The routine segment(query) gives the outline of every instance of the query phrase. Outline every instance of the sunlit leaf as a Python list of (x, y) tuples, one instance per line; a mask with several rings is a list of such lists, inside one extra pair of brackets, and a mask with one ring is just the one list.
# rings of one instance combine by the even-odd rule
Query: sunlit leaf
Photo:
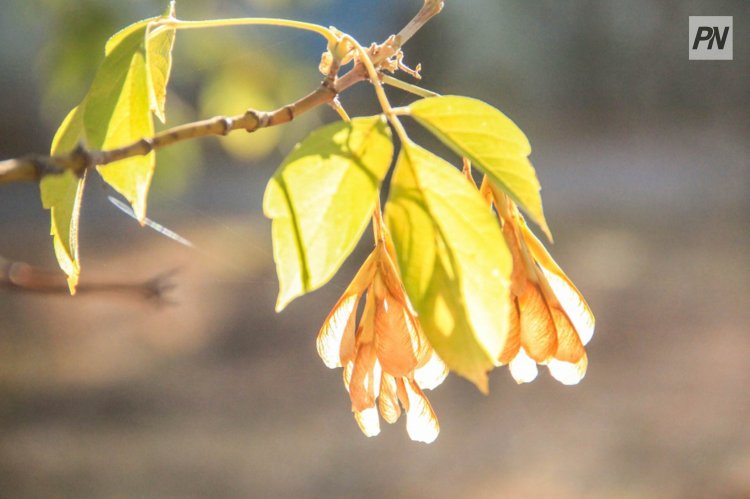
[(540, 193), (540, 185), (533, 167), (528, 159), (531, 149), (528, 140), (521, 130), (506, 116), (495, 108), (479, 100), (460, 96), (441, 96), (421, 99), (409, 106), (410, 115), (459, 155), (469, 158), (473, 164), (484, 172), (512, 198), (540, 226), (547, 236), (551, 238), (543, 211)]
[[(74, 294), (80, 272), (78, 245), (78, 229), (81, 201), (85, 183), (85, 177), (79, 178), (72, 172), (67, 172), (62, 175), (47, 175), (40, 182), (41, 197), (44, 208), (50, 210), (51, 222), (51, 231), (56, 256), (59, 264), (68, 277), (68, 283), (71, 293)], [(74, 149), (82, 138), (82, 120), (79, 108), (74, 108), (65, 119), (54, 137), (51, 149), (51, 155), (67, 153)]]
[(176, 30), (162, 27), (159, 32), (153, 36), (149, 36), (146, 41), (146, 66), (148, 75), (150, 104), (151, 109), (163, 124), (166, 121), (165, 108), (167, 89), (172, 63), (172, 51), (174, 44)]
[[(163, 29), (154, 36), (147, 36), (149, 24), (160, 18), (152, 18), (134, 24), (120, 31), (109, 40), (105, 49), (106, 57), (99, 69), (85, 100), (83, 120), (86, 137), (91, 148), (110, 149), (123, 146), (154, 134), (151, 110), (163, 121), (167, 82), (171, 68), (171, 52), (174, 40), (174, 29)], [(155, 165), (155, 156), (153, 152), (143, 156), (136, 156), (97, 168), (104, 180), (124, 196), (132, 205), (137, 217), (141, 220), (145, 218), (147, 196)]]
[(512, 260), (497, 223), (480, 195), (455, 168), (431, 153), (414, 144), (406, 143), (400, 154), (391, 184), (391, 193), (386, 208), (386, 220), (396, 248), (404, 285), (416, 310), (425, 333), (436, 352), (449, 368), (472, 381), (483, 391), (487, 391), (486, 372), (494, 366), (503, 348), (508, 327), (509, 283)]
[(294, 298), (324, 285), (335, 273), (353, 249), (367, 225), (373, 210), (379, 186), (390, 165), (393, 149), (389, 129), (381, 116), (357, 118), (348, 123), (338, 122), (324, 127), (312, 133), (290, 153), (269, 182), (265, 193), (263, 205), (266, 216), (273, 219), (272, 234), (275, 261), (280, 287), (276, 309), (281, 310)]
[(112, 51), (117, 47), (122, 44), (122, 42), (135, 32), (141, 32), (145, 33), (145, 29), (147, 28), (148, 24), (159, 19), (159, 17), (154, 17), (146, 19), (131, 24), (121, 29), (108, 39), (105, 45), (105, 56), (109, 56)]
[[(98, 149), (110, 149), (126, 145), (153, 134), (153, 124), (150, 112), (150, 98), (144, 46), (146, 25), (142, 23), (137, 29), (133, 29), (112, 48), (99, 69), (86, 98), (83, 121), (89, 146)], [(98, 170), (106, 182), (118, 191), (132, 204), (136, 215), (141, 221), (145, 218), (147, 194), (155, 164), (155, 156), (152, 152), (144, 156), (137, 156), (99, 167)]]
[[(151, 18), (128, 26), (110, 38), (105, 48), (105, 57), (86, 96), (81, 103), (69, 113), (58, 130), (52, 145), (52, 155), (70, 152), (79, 142), (90, 149), (110, 149), (126, 145), (154, 134), (151, 110), (163, 120), (167, 81), (171, 66), (171, 54), (174, 38), (174, 29), (165, 29), (148, 40), (146, 36), (149, 24), (161, 18)], [(79, 179), (73, 172), (46, 177), (39, 183), (44, 207), (51, 210), (51, 227), (56, 255), (61, 268), (66, 272), (71, 292), (75, 292), (80, 268), (78, 257), (78, 223), (85, 176)], [(129, 200), (139, 220), (145, 219), (147, 193), (153, 174), (155, 160), (153, 152), (143, 156), (138, 156), (98, 167), (103, 179)], [(172, 3), (166, 15), (174, 14)]]

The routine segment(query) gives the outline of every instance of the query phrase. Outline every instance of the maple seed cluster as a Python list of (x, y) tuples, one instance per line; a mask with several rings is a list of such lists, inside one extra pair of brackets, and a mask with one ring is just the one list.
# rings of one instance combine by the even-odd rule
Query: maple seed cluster
[(584, 346), (590, 341), (594, 332), (594, 316), (581, 294), (552, 258), (543, 245), (529, 229), (515, 203), (504, 193), (485, 180), (483, 187), (484, 197), (496, 207), (504, 236), (512, 255), (513, 269), (511, 276), (511, 306), (508, 334), (504, 348), (498, 360), (501, 365), (508, 364), (511, 374), (518, 383), (532, 382), (538, 374), (537, 363), (546, 365), (554, 378), (566, 385), (576, 385), (585, 375), (588, 361)]
[[(317, 339), (318, 353), (328, 368), (343, 367), (344, 384), (349, 393), (355, 419), (365, 435), (374, 436), (380, 433), (380, 416), (389, 423), (395, 423), (400, 418), (402, 405), (406, 415), (406, 430), (412, 440), (430, 443), (438, 437), (439, 422), (423, 391), (439, 386), (447, 375), (448, 369), (429, 344), (406, 294), (395, 263), (395, 253), (387, 231), (383, 226), (382, 236), (324, 322)], [(482, 196), (497, 213), (503, 236), (512, 254), (513, 265), (510, 293), (511, 304), (507, 339), (496, 365), (508, 365), (511, 374), (518, 383), (532, 382), (538, 374), (537, 364), (546, 365), (554, 378), (564, 384), (576, 384), (585, 376), (587, 365), (585, 346), (594, 334), (594, 317), (584, 298), (529, 229), (516, 204), (486, 178), (479, 189)], [(358, 314), (363, 297), (365, 301), (362, 313)]]
[[(409, 302), (394, 263), (392, 246), (384, 241), (387, 235), (376, 246), (326, 319), (317, 339), (318, 353), (329, 368), (344, 367), (344, 383), (349, 392), (356, 421), (367, 437), (377, 435), (380, 431), (378, 412), (389, 423), (395, 423), (400, 417), (402, 405), (406, 415), (408, 433), (411, 439), (428, 443), (434, 441), (440, 430), (435, 413), (422, 390), (436, 388), (447, 377), (448, 369), (432, 349)], [(357, 322), (359, 304), (364, 296), (365, 302), (361, 317)]]

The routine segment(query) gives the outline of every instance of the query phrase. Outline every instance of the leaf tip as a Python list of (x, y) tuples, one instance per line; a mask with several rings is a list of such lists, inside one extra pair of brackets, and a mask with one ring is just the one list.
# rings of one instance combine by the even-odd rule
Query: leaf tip
[(485, 372), (479, 379), (474, 379), (474, 383), (482, 394), (486, 396), (489, 395), (489, 389), (488, 378)]
[(67, 280), (67, 282), (71, 296), (75, 296), (76, 292), (79, 279), (79, 272), (77, 271), (72, 274), (68, 275)]
[(157, 103), (156, 107), (152, 107), (152, 111), (162, 124), (166, 124), (166, 118), (164, 109), (158, 104)]
[(464, 376), (468, 380), (475, 385), (475, 386), (484, 396), (489, 395), (489, 385), (487, 372), (480, 370), (472, 373), (465, 373), (457, 372)]
[(542, 217), (538, 222), (538, 224), (540, 228), (547, 238), (550, 243), (554, 243), (554, 240), (550, 229), (544, 217), (542, 215)]
[(275, 306), (275, 313), (281, 313), (296, 296), (290, 296), (287, 292), (286, 294), (283, 290), (279, 292)]
[(137, 220), (143, 228), (146, 224), (146, 204), (144, 198), (139, 198), (132, 202), (133, 212)]

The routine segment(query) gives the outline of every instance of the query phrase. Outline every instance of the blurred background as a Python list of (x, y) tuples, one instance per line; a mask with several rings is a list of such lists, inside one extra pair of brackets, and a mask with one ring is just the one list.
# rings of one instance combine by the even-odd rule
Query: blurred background
[[(549, 222), (556, 240), (550, 250), (587, 298), (598, 319), (587, 377), (576, 387), (561, 386), (543, 371), (533, 384), (517, 386), (504, 367), (492, 372), (488, 397), (454, 375), (428, 396), (441, 422), (441, 436), (430, 446), (409, 442), (402, 419), (372, 440), (363, 436), (352, 418), (340, 371), (327, 370), (317, 355), (314, 342), (319, 326), (372, 245), (367, 237), (331, 283), (274, 315), (277, 285), (271, 257), (270, 224), (260, 213), (264, 185), (285, 154), (311, 128), (337, 118), (331, 109), (319, 109), (282, 128), (192, 143), (160, 153), (148, 215), (195, 243), (190, 249), (138, 225), (106, 201), (112, 192), (93, 176), (88, 184), (81, 220), (82, 282), (136, 282), (176, 267), (174, 306), (163, 307), (126, 295), (43, 296), (0, 290), (0, 497), (682, 497), (750, 497), (750, 371), (745, 364), (750, 352), (750, 140), (750, 4), (745, 0), (590, 1), (448, 0), (445, 10), (406, 46), (406, 64), (422, 63), (424, 87), (483, 98), (509, 115), (529, 135)], [(91, 83), (107, 37), (126, 24), (164, 11), (163, 0), (3, 0), (0, 13), (0, 159), (48, 150), (55, 128)], [(265, 27), (179, 32), (167, 108), (168, 125), (252, 107), (266, 110), (297, 98), (318, 85), (317, 63), (324, 43), (308, 34)], [(367, 44), (399, 30), (421, 6), (421, 0), (179, 0), (176, 12), (183, 19), (247, 16), (289, 17), (338, 27)], [(36, 185), (12, 185), (0, 190), (0, 256), (55, 270), (47, 213), (42, 210)], [(688, 61), (688, 15), (734, 15), (734, 61)], [(341, 97), (351, 115), (376, 112), (372, 89), (364, 83)], [(393, 89), (392, 103), (403, 106), (413, 98)]]

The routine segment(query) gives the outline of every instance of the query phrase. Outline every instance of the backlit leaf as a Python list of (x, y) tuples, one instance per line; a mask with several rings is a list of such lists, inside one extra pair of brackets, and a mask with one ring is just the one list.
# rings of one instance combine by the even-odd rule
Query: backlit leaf
[(507, 332), (509, 311), (509, 282), (512, 260), (497, 223), (488, 207), (479, 194), (456, 169), (438, 157), (414, 144), (406, 143), (400, 153), (391, 184), (391, 191), (385, 215), (396, 248), (404, 285), (431, 345), (448, 367), (475, 383), (483, 391), (487, 391), (486, 372), (494, 366), (503, 348)]
[(324, 127), (312, 133), (290, 153), (269, 182), (265, 193), (263, 205), (265, 215), (273, 220), (272, 229), (274, 256), (280, 287), (276, 308), (281, 311), (292, 299), (322, 286), (332, 277), (353, 249), (366, 227), (374, 208), (379, 186), (389, 167), (393, 151), (389, 128), (381, 116), (353, 119), (350, 123), (338, 122)]
[(144, 34), (148, 24), (159, 19), (159, 17), (153, 17), (133, 23), (123, 28), (110, 37), (105, 44), (105, 56), (109, 56), (112, 51), (117, 47), (126, 39), (135, 32), (142, 31)]
[[(105, 48), (105, 57), (86, 96), (80, 104), (70, 112), (59, 128), (53, 142), (52, 154), (69, 153), (79, 142), (91, 149), (110, 149), (126, 145), (154, 134), (152, 111), (163, 120), (167, 81), (171, 67), (171, 52), (174, 40), (174, 29), (164, 29), (147, 40), (147, 34), (150, 24), (162, 18), (148, 19), (128, 26), (110, 38)], [(39, 183), (44, 207), (51, 210), (51, 230), (58, 262), (67, 275), (70, 288), (74, 293), (80, 270), (77, 239), (78, 223), (85, 176), (79, 179), (72, 172), (63, 175), (47, 176)], [(141, 221), (145, 218), (147, 193), (153, 174), (155, 161), (153, 152), (143, 156), (137, 156), (106, 165), (97, 167), (104, 180), (130, 201), (137, 216)], [(174, 15), (173, 2), (165, 16)]]
[(441, 96), (421, 99), (409, 106), (410, 115), (458, 154), (471, 160), (473, 164), (489, 176), (491, 180), (503, 189), (542, 229), (552, 239), (544, 216), (540, 192), (540, 185), (533, 167), (528, 159), (531, 149), (528, 140), (521, 130), (510, 119), (497, 109), (479, 100), (460, 96)]
[[(101, 66), (86, 98), (83, 121), (89, 146), (98, 149), (110, 149), (126, 145), (145, 137), (153, 136), (154, 131), (150, 110), (150, 95), (144, 48), (146, 23), (129, 33), (110, 51)], [(136, 156), (113, 163), (97, 167), (104, 180), (124, 196), (132, 205), (138, 220), (144, 220), (146, 210), (146, 199), (155, 164), (155, 156), (152, 152), (144, 156)]]
[(172, 28), (160, 27), (159, 32), (155, 34), (147, 29), (150, 24), (166, 18), (175, 17), (175, 3), (171, 2), (162, 17), (155, 17), (143, 20), (132, 24), (119, 31), (108, 40), (105, 46), (105, 55), (108, 55), (126, 39), (135, 32), (143, 32), (144, 35), (148, 35), (145, 41), (147, 70), (148, 74), (150, 106), (155, 115), (163, 122), (165, 122), (165, 111), (166, 89), (172, 65), (172, 50), (174, 43), (176, 30)]
[[(152, 137), (154, 132), (151, 110), (164, 122), (164, 108), (167, 83), (171, 68), (171, 52), (174, 40), (175, 30), (162, 28), (156, 36), (149, 36), (149, 24), (162, 18), (151, 18), (134, 24), (120, 31), (109, 40), (105, 49), (106, 56), (85, 99), (83, 120), (86, 137), (91, 148), (110, 149), (127, 145), (145, 137)], [(155, 156), (153, 152), (146, 155), (133, 157), (98, 167), (103, 179), (130, 201), (138, 219), (143, 221), (146, 213), (146, 202), (155, 164)]]
[[(67, 172), (62, 175), (47, 175), (40, 182), (40, 190), (43, 207), (50, 210), (51, 222), (51, 231), (56, 257), (60, 266), (67, 275), (70, 292), (74, 295), (80, 272), (78, 245), (78, 229), (81, 201), (85, 183), (85, 177), (79, 178), (72, 172)], [(54, 137), (51, 149), (51, 155), (68, 153), (77, 146), (82, 137), (82, 122), (81, 113), (78, 107), (72, 110), (65, 119)]]
[(146, 64), (148, 75), (149, 86), (150, 108), (163, 124), (166, 121), (165, 108), (167, 89), (172, 63), (172, 51), (174, 44), (176, 29), (160, 28), (160, 32), (153, 36), (149, 36), (146, 41)]

